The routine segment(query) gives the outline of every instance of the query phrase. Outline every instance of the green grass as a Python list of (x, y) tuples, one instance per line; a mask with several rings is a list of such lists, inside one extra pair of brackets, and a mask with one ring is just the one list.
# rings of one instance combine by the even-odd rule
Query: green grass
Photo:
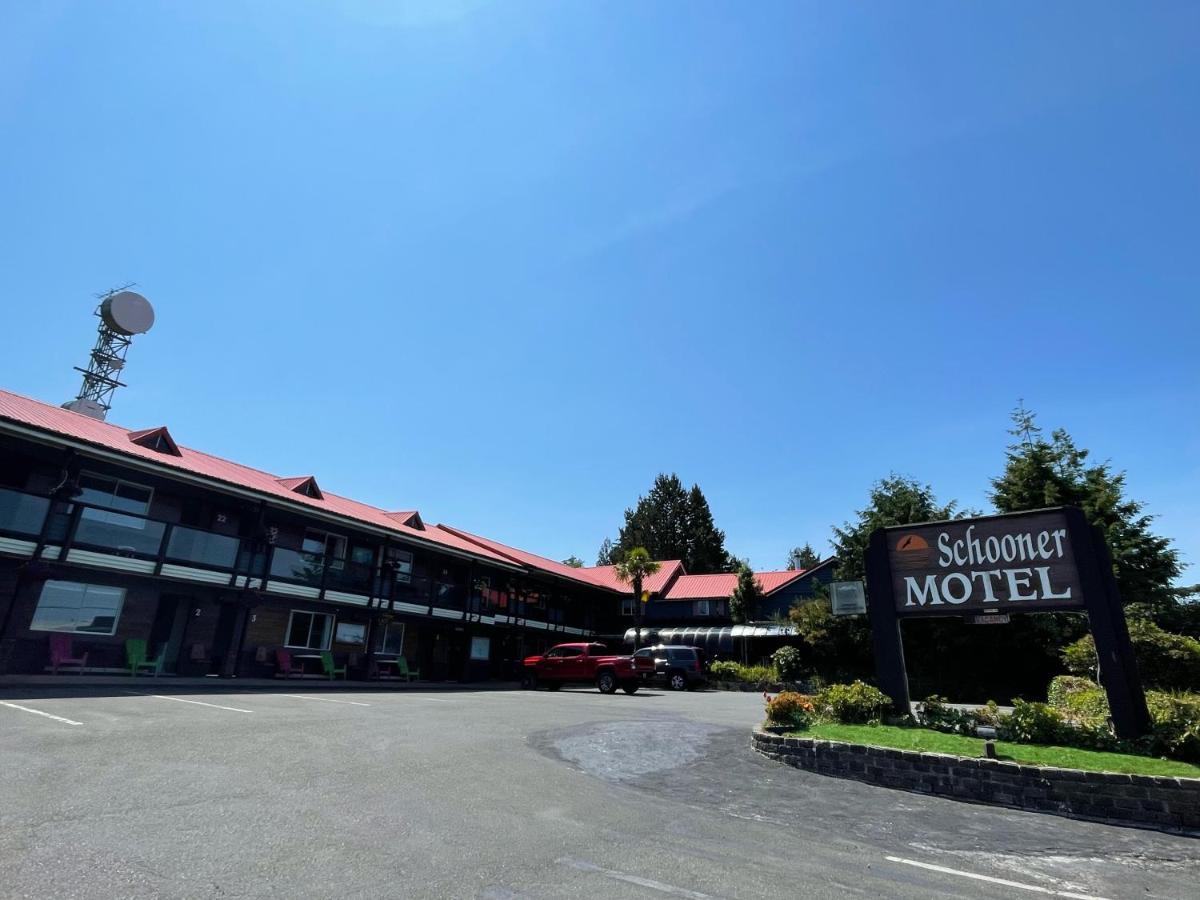
[[(1141, 756), (1085, 750), (1066, 747), (1012, 743), (996, 741), (997, 758), (1023, 764), (1119, 773), (1200, 778), (1200, 766), (1187, 763)], [(970, 757), (982, 757), (985, 740), (912, 727), (827, 724), (819, 724), (793, 734), (802, 736), (908, 750), (944, 753)]]

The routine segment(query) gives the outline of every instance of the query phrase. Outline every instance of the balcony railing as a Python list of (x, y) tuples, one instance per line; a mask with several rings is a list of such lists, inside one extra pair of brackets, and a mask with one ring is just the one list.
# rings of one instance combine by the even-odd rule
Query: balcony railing
[[(165, 554), (166, 558), (175, 561), (199, 564), (209, 567), (225, 569), (232, 569), (238, 561), (240, 541), (234, 537), (183, 526), (173, 526), (170, 530)], [(254, 571), (261, 571), (261, 567)]]
[(76, 546), (92, 547), (105, 550), (113, 550), (122, 554), (156, 558), (163, 541), (167, 527), (166, 523), (138, 516), (90, 507), (83, 507), (80, 511), (72, 542)]
[(50, 499), (7, 489), (0, 489), (0, 532), (35, 538), (40, 535), (50, 504)]
[(324, 555), (278, 547), (273, 550), (270, 572), (270, 576), (298, 582), (317, 587), (321, 586), (326, 564)]
[[(256, 541), (74, 501), (54, 501), (48, 497), (0, 487), (0, 537), (13, 537), (64, 548), (59, 558), (71, 561), (70, 551), (75, 548), (154, 562), (135, 569), (146, 574), (161, 574), (166, 564), (204, 569), (228, 575), (231, 586), (236, 573), (257, 580), (263, 576), (307, 585), (322, 590), (371, 596), (383, 600), (482, 614), (507, 613), (535, 620), (581, 625), (591, 616), (577, 609), (547, 611), (543, 604), (508, 602), (495, 608), (467, 586), (407, 573), (398, 574), (387, 568), (377, 571), (375, 565), (328, 558), (321, 554), (264, 545)], [(170, 571), (171, 577), (188, 577), (177, 568)], [(198, 577), (202, 581), (212, 581), (212, 576)]]

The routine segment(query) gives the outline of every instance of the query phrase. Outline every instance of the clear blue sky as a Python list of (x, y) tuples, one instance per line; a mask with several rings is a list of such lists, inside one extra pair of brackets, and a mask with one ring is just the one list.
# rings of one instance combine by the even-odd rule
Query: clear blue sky
[(52, 402), (72, 398), (95, 331), (92, 294), (132, 279), (157, 304), (158, 325), (136, 344), (110, 420), (132, 428), (167, 423), (178, 441), (285, 475), (315, 473), (325, 489), (465, 527), (559, 558), (575, 552), (587, 561), (659, 470), (702, 485), (731, 549), (761, 569), (782, 567), (789, 546), (809, 541), (825, 549), (831, 526), (853, 515), (874, 480), (894, 470), (931, 482), (940, 496), (985, 508), (987, 479), (1001, 470), (1009, 412), (1018, 398), (1128, 473), (1130, 486), (1195, 565), (1200, 558), (1200, 4), (967, 3), (431, 2), (425, 3), (5, 3), (0, 9), (0, 236), (5, 338), (0, 386)]

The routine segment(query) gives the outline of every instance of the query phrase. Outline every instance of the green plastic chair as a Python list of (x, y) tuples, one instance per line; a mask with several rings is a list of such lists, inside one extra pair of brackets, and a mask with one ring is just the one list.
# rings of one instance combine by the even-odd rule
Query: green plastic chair
[(396, 661), (399, 676), (404, 678), (408, 681), (420, 678), (420, 671), (410, 669), (404, 656), (399, 656)]
[(335, 667), (334, 659), (331, 651), (321, 651), (321, 658), (322, 666), (327, 676), (332, 680), (339, 675), (344, 679), (346, 678), (346, 665), (339, 668)]
[(147, 642), (142, 639), (128, 639), (125, 643), (126, 657), (131, 676), (137, 676), (139, 669), (151, 669), (154, 677), (158, 677), (162, 670), (164, 659), (164, 653), (160, 651), (157, 657), (153, 659), (147, 658)]

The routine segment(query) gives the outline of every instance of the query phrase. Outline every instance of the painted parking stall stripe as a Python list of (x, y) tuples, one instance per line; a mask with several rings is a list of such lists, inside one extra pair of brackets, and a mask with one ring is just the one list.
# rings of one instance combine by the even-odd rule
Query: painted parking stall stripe
[(351, 705), (366, 707), (370, 706), (371, 704), (359, 701), (345, 700), (331, 698), (289, 694), (279, 694), (279, 696), (296, 699)]
[(154, 695), (131, 691), (125, 692), (133, 695), (197, 705), (229, 711), (244, 713), (252, 713), (253, 711), (248, 709), (226, 706), (200, 701), (164, 695)]
[(47, 718), (71, 726), (81, 726), (83, 723), (36, 709), (5, 701), (0, 701), (0, 705)]
[(1034, 885), (955, 869), (935, 864), (922, 862), (893, 856), (886, 856), (886, 860), (922, 869), (990, 883), (1041, 894), (1080, 900), (1105, 900), (1105, 898), (1074, 892), (1056, 890), (1038, 885)]

